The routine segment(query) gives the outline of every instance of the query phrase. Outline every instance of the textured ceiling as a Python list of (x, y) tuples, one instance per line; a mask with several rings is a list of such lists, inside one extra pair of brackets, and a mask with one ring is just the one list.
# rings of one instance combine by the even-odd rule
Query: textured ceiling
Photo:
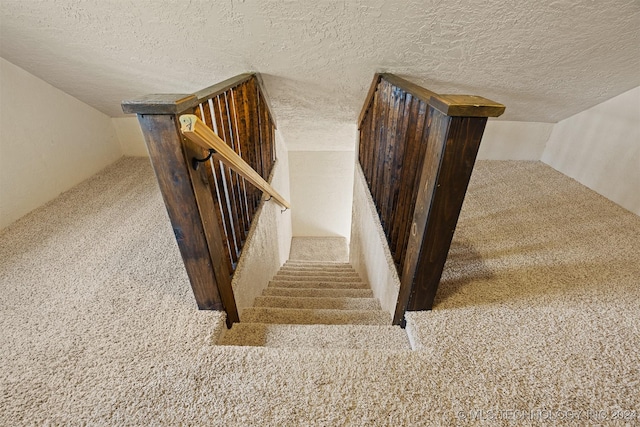
[(279, 124), (285, 136), (300, 138), (306, 126), (338, 128), (354, 123), (375, 71), (393, 72), (437, 92), (481, 95), (507, 105), (506, 120), (555, 122), (640, 85), (640, 1), (544, 0), (529, 3), (517, 0), (365, 1), (203, 0), (199, 1), (117, 0), (0, 0), (0, 56), (111, 116), (121, 116), (120, 101), (149, 93), (189, 93), (245, 71), (261, 72)]

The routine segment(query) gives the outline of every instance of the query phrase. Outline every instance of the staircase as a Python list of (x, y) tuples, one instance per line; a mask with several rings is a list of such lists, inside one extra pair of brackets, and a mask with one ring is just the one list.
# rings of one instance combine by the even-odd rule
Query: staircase
[(404, 330), (397, 326), (391, 326), (391, 315), (381, 309), (379, 301), (373, 297), (372, 292), (349, 263), (318, 261), (295, 261), (289, 260), (281, 268), (251, 307), (244, 310), (241, 317), (241, 323), (236, 323), (219, 338), (218, 345), (224, 345), (296, 348), (304, 347), (344, 349), (411, 349), (408, 338)]

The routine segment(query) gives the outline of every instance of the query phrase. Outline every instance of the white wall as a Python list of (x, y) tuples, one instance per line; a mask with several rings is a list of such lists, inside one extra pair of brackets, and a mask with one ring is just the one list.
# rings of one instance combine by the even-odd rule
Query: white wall
[(526, 122), (512, 121), (501, 121), (489, 119), (483, 136), (478, 154), (478, 160), (523, 160), (538, 161), (541, 157), (554, 125), (553, 123)]
[(292, 224), (294, 236), (319, 236), (336, 237), (340, 236), (349, 239), (351, 226), (351, 210), (352, 206), (355, 153), (351, 151), (289, 151), (289, 160), (291, 183)]
[(555, 125), (542, 157), (542, 161), (629, 210), (640, 215), (640, 86), (633, 89), (560, 122)]
[(126, 156), (141, 157), (148, 157), (148, 152), (142, 131), (136, 116), (130, 116), (128, 117), (112, 118), (113, 124), (118, 137), (122, 153)]
[(122, 154), (114, 127), (109, 117), (1, 58), (0, 59), (0, 229), (89, 177), (119, 158)]
[(400, 285), (400, 281), (387, 242), (383, 229), (361, 167), (356, 164), (356, 169), (353, 192), (354, 191), (351, 235), (349, 255), (349, 261), (362, 278), (370, 284), (375, 297), (379, 299), (382, 309), (390, 313), (391, 319), (395, 311)]
[[(289, 257), (292, 236), (291, 211), (280, 212), (283, 208), (272, 200), (263, 203), (257, 212), (251, 227), (249, 235), (245, 244), (232, 281), (232, 286), (241, 320), (243, 308), (252, 307), (255, 297), (259, 296), (280, 267)], [(277, 161), (274, 168), (270, 182), (275, 189), (286, 199), (290, 201), (288, 152), (278, 130), (276, 136)]]

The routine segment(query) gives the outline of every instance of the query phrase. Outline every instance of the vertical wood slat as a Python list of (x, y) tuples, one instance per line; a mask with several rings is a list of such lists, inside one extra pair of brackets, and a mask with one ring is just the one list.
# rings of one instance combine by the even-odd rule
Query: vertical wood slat
[[(261, 159), (262, 159), (259, 141), (261, 140), (259, 117), (259, 115), (257, 114), (253, 116), (250, 124), (251, 128), (251, 134), (252, 146), (254, 153), (254, 157), (256, 162), (254, 168), (260, 175), (264, 177), (264, 171)], [(259, 108), (257, 100), (257, 87), (253, 81), (247, 83), (246, 91), (247, 98), (249, 105), (250, 112), (258, 112)]]
[[(222, 172), (223, 178), (223, 185), (225, 189), (226, 196), (228, 203), (228, 209), (235, 237), (240, 249), (244, 242), (242, 226), (239, 216), (239, 197), (235, 183), (235, 178), (232, 170), (220, 162), (219, 166)], [(218, 128), (218, 134), (229, 146), (230, 136), (230, 132), (228, 129), (228, 122), (225, 115), (226, 108), (222, 104), (218, 95), (213, 103), (215, 120)]]
[(396, 263), (399, 267), (399, 272), (403, 271), (411, 225), (411, 220), (414, 212), (420, 177), (420, 165), (425, 155), (426, 151), (430, 127), (428, 112), (428, 104), (423, 101), (419, 101), (417, 121), (417, 125), (415, 133), (414, 154), (413, 160), (408, 165), (406, 185), (406, 202), (403, 209), (402, 221), (399, 226), (400, 239), (399, 248), (396, 253)]
[[(251, 119), (247, 93), (247, 83), (234, 88), (234, 91), (239, 119), (240, 144), (242, 149), (243, 157), (252, 168), (256, 170), (255, 151), (253, 148), (253, 141), (251, 133), (250, 123)], [(249, 206), (249, 216), (252, 218), (258, 203), (259, 197), (258, 190), (250, 184), (247, 188), (247, 195)]]
[[(215, 187), (218, 200), (218, 207), (221, 211), (224, 224), (225, 234), (227, 238), (230, 254), (229, 262), (233, 266), (238, 260), (241, 249), (241, 241), (235, 230), (233, 216), (230, 208), (231, 204), (229, 191), (226, 185), (225, 170), (225, 166), (218, 160), (214, 157), (209, 163), (215, 183)], [(205, 117), (205, 123), (216, 132), (220, 132), (217, 122), (214, 118), (216, 117), (215, 106), (215, 98), (206, 101), (206, 107), (203, 103), (203, 114)]]
[(259, 113), (261, 142), (260, 146), (261, 150), (261, 156), (263, 167), (262, 176), (266, 181), (268, 178), (268, 174), (270, 170), (271, 158), (271, 154), (269, 145), (269, 137), (270, 131), (269, 126), (270, 124), (262, 96), (261, 97), (259, 92), (257, 93), (258, 109)]
[[(214, 196), (214, 206), (220, 213), (220, 224), (221, 228), (224, 232), (224, 238), (228, 254), (227, 262), (231, 271), (233, 271), (233, 266), (237, 260), (240, 248), (233, 230), (232, 229), (232, 221), (227, 206), (227, 195), (224, 188), (222, 178), (222, 172), (219, 162), (213, 158), (205, 164), (209, 172), (208, 176), (210, 183), (210, 187)], [(202, 117), (203, 122), (213, 129), (217, 131), (217, 125), (212, 117), (213, 103), (213, 99), (208, 99), (198, 106)]]
[[(241, 157), (243, 156), (240, 131), (240, 127), (238, 115), (238, 108), (236, 104), (235, 95), (233, 90), (229, 90), (227, 97), (227, 101), (234, 138), (234, 145), (236, 153)], [(247, 189), (250, 185), (245, 181), (244, 177), (240, 176), (240, 189), (242, 209), (243, 219), (246, 225), (247, 234), (251, 221), (252, 217), (249, 212), (249, 206), (247, 196)]]
[[(369, 146), (366, 153), (367, 169), (368, 171), (367, 178), (370, 189), (372, 185), (374, 153), (374, 147), (371, 141), (372, 137), (375, 141), (377, 138), (377, 123), (379, 115), (380, 95), (380, 91), (376, 90), (374, 94), (372, 107), (369, 114), (370, 118), (369, 138), (367, 142)], [(381, 80), (378, 80), (378, 88), (380, 85)]]
[(381, 102), (380, 107), (381, 107), (380, 114), (378, 121), (376, 140), (377, 144), (374, 154), (375, 165), (372, 180), (372, 190), (376, 192), (372, 194), (380, 215), (382, 185), (387, 138), (388, 137), (387, 126), (390, 106), (389, 105), (391, 86), (384, 80), (382, 82)]
[(392, 225), (390, 222), (390, 212), (391, 208), (390, 189), (393, 184), (392, 179), (392, 172), (395, 155), (397, 151), (398, 142), (396, 137), (401, 94), (401, 90), (392, 86), (390, 89), (390, 98), (389, 111), (386, 124), (386, 143), (384, 149), (384, 154), (382, 175), (382, 179), (380, 183), (380, 214), (383, 219), (383, 228), (388, 236)]
[[(249, 224), (245, 212), (246, 208), (242, 181), (243, 183), (243, 178), (234, 171), (230, 171), (234, 188), (236, 213), (243, 242), (246, 240), (249, 228)], [(234, 122), (231, 115), (232, 111), (229, 104), (229, 98), (226, 92), (220, 96), (220, 105), (222, 112), (222, 116), (226, 126), (228, 138), (226, 141), (229, 146), (237, 153), (239, 153), (239, 149), (236, 145), (236, 135), (237, 129), (234, 129)]]
[(397, 145), (392, 171), (392, 175), (390, 193), (390, 209), (388, 212), (390, 225), (389, 236), (391, 253), (396, 253), (397, 243), (397, 224), (401, 217), (401, 210), (402, 206), (400, 203), (402, 188), (401, 183), (405, 176), (402, 172), (406, 172), (407, 164), (412, 160), (406, 158), (405, 154), (411, 149), (410, 144), (410, 134), (408, 133), (410, 120), (416, 120), (411, 114), (411, 108), (413, 104), (413, 99), (410, 94), (403, 92), (403, 100), (399, 114), (399, 123), (397, 129), (396, 137)]

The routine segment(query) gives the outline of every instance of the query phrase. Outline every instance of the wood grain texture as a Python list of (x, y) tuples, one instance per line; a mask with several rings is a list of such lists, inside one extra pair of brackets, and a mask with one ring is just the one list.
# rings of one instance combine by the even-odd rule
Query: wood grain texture
[(219, 292), (210, 254), (200, 213), (197, 209), (185, 209), (184, 206), (196, 206), (196, 196), (191, 181), (189, 166), (190, 162), (186, 160), (182, 145), (182, 137), (179, 131), (179, 125), (174, 115), (138, 115), (139, 121), (143, 131), (153, 166), (187, 273), (189, 277), (196, 302), (200, 309), (223, 310), (224, 305)]
[[(228, 257), (223, 245), (223, 239), (219, 225), (221, 220), (215, 207), (213, 192), (209, 185), (206, 168), (188, 168), (194, 193), (196, 198), (197, 210), (200, 216), (210, 256), (210, 264), (213, 269), (219, 295), (227, 315), (227, 326), (231, 327), (232, 323), (240, 321), (231, 284), (232, 272), (228, 267)], [(183, 148), (187, 159), (192, 158), (200, 154), (202, 149), (189, 141), (183, 141)]]
[(505, 110), (505, 106), (501, 104), (479, 96), (469, 95), (437, 95), (431, 99), (430, 105), (444, 113), (450, 116), (461, 117), (497, 117), (503, 114)]
[(418, 261), (423, 245), (423, 238), (436, 184), (436, 180), (444, 150), (445, 143), (448, 136), (451, 118), (429, 107), (427, 119), (429, 130), (426, 146), (426, 151), (419, 169), (419, 177), (418, 190), (410, 228), (407, 247), (400, 279), (401, 283), (394, 319), (394, 324), (399, 324), (403, 319), (413, 289), (416, 272), (420, 267)]
[(192, 94), (150, 94), (133, 100), (123, 101), (121, 105), (124, 113), (173, 115), (181, 113), (197, 106), (200, 102), (196, 96)]
[(367, 95), (364, 102), (363, 107), (359, 115), (358, 120), (358, 129), (361, 129), (364, 119), (369, 109), (372, 105), (374, 95), (377, 90), (380, 81), (382, 77), (381, 73), (376, 73), (371, 84)]
[(404, 267), (402, 272), (400, 293), (393, 323), (401, 323), (405, 310), (427, 310), (431, 309), (447, 257), (471, 175), (487, 119), (486, 117), (451, 117), (446, 115), (430, 106), (431, 129), (429, 134), (427, 150), (423, 166)]
[(359, 130), (358, 157), (393, 258), (401, 277), (402, 285), (394, 319), (395, 324), (402, 321), (405, 310), (426, 309), (431, 307), (460, 211), (487, 117), (499, 116), (505, 110), (503, 105), (481, 97), (466, 95), (440, 95), (392, 74), (375, 74), (358, 121)]

